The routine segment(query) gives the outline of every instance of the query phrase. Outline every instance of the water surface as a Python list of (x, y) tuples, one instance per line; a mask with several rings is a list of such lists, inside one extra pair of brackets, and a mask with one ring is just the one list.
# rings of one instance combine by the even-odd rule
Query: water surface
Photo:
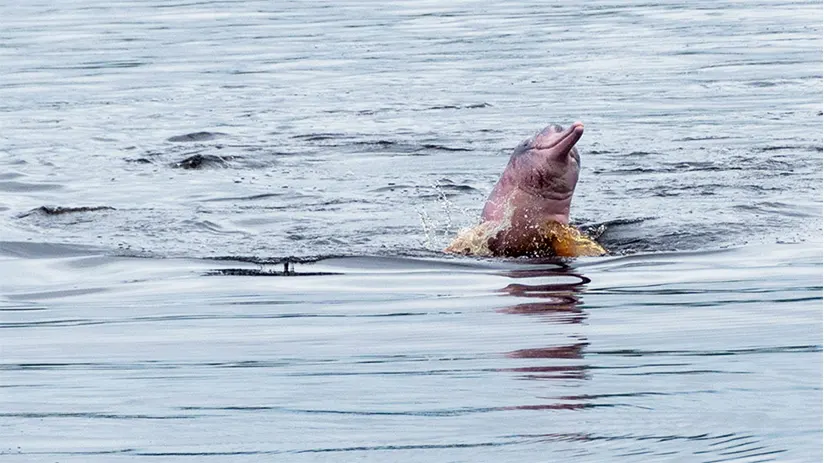
[[(0, 437), (0, 459), (11, 461), (319, 461), (822, 461), (822, 242), (822, 6), (814, 1), (696, 2), (390, 2), (103, 2), (0, 4)], [(587, 125), (579, 147), (584, 165), (571, 216), (581, 227), (606, 226), (602, 240), (612, 256), (571, 261), (481, 260), (443, 256), (439, 251), (460, 228), (473, 225), (513, 146), (552, 121), (567, 125), (576, 119)]]

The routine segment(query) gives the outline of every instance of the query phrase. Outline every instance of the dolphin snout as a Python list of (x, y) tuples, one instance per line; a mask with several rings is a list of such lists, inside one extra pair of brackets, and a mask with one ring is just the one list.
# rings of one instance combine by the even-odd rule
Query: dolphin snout
[(577, 121), (572, 124), (571, 128), (575, 134), (577, 134), (580, 138), (580, 135), (582, 135), (584, 130), (584, 126), (583, 122), (579, 121)]
[(576, 121), (565, 130), (559, 125), (551, 125), (542, 130), (535, 139), (534, 148), (541, 150), (553, 149), (565, 154), (571, 150), (581, 137), (584, 131), (584, 125), (581, 121)]

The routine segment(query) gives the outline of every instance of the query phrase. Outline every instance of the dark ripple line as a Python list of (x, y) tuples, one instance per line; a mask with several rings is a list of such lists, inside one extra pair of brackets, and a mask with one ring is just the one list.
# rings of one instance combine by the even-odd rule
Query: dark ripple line
[(688, 375), (713, 374), (751, 374), (751, 372), (743, 371), (707, 370), (687, 370), (683, 371), (657, 371), (651, 372), (629, 373), (616, 373), (617, 375), (624, 376), (643, 376)]
[(240, 201), (250, 201), (273, 198), (283, 196), (286, 194), (284, 193), (264, 193), (247, 196), (225, 197), (206, 199), (201, 200), (201, 202), (217, 202)]
[[(629, 294), (666, 295), (690, 295), (713, 294), (740, 294), (738, 293), (754, 294), (780, 293), (794, 291), (822, 291), (824, 287), (820, 286), (785, 287), (777, 288), (739, 288), (734, 290), (722, 289), (664, 289), (648, 291), (643, 289), (652, 287), (654, 286), (645, 286), (638, 288), (608, 288), (594, 289), (587, 292), (602, 294), (618, 294), (622, 295)], [(723, 283), (742, 283), (749, 280), (742, 280), (740, 281), (727, 281)]]
[(700, 307), (713, 307), (726, 306), (738, 304), (740, 305), (749, 304), (782, 303), (809, 302), (822, 300), (822, 296), (812, 296), (808, 297), (789, 298), (769, 299), (745, 300), (737, 300), (733, 299), (729, 300), (725, 299), (701, 302), (689, 302), (687, 303), (678, 301), (672, 302), (658, 302), (636, 303), (633, 305), (636, 307), (670, 307), (674, 306), (695, 308)]
[(647, 449), (640, 449), (642, 450), (638, 450), (621, 453), (616, 454), (616, 456), (623, 457), (631, 456), (650, 455), (654, 453), (653, 450)]
[(116, 419), (129, 420), (133, 419), (154, 420), (195, 419), (196, 415), (166, 415), (168, 416), (135, 414), (133, 415), (115, 414), (105, 413), (83, 412), (22, 412), (18, 413), (0, 413), (0, 417), (7, 418), (35, 418), (39, 419), (46, 418), (84, 418), (107, 419)]
[[(122, 454), (127, 454), (136, 451), (136, 449), (128, 448), (126, 449), (103, 450), (89, 451), (59, 451), (47, 452), (43, 451), (23, 452), (17, 452), (16, 455), (63, 455), (67, 456), (78, 455), (99, 455)], [(0, 451), (0, 455), (4, 455), (4, 453)]]
[[(684, 395), (689, 392), (667, 393), (669, 392), (654, 392), (650, 391), (648, 392), (613, 393), (595, 394), (588, 394), (572, 396), (562, 396), (556, 397), (553, 399), (561, 400), (582, 401), (615, 398), (636, 397), (659, 396)], [(707, 392), (705, 391), (693, 391), (696, 392)]]
[(302, 450), (290, 452), (295, 454), (308, 453), (352, 452), (355, 451), (375, 451), (398, 450), (419, 450), (442, 449), (474, 448), (485, 447), (495, 447), (518, 444), (520, 441), (502, 442), (459, 443), (447, 444), (423, 444), (370, 446), (315, 449)]
[[(788, 451), (784, 449), (779, 449), (779, 450), (757, 453), (758, 454), (747, 455), (748, 458), (757, 457), (782, 453)], [(732, 456), (734, 457), (711, 460), (707, 460), (703, 463), (718, 463), (727, 461), (738, 460), (742, 457), (740, 456)], [(761, 460), (764, 461), (769, 461), (767, 460)]]
[(714, 356), (731, 355), (754, 354), (793, 353), (815, 353), (822, 352), (822, 345), (802, 345), (800, 346), (783, 346), (771, 347), (706, 351), (665, 350), (657, 351), (644, 351), (632, 349), (620, 350), (590, 351), (587, 354), (604, 355), (611, 355), (633, 357), (656, 355), (679, 356)]
[(573, 441), (619, 441), (623, 440), (640, 441), (649, 441), (666, 442), (678, 440), (697, 441), (702, 441), (718, 439), (729, 437), (735, 434), (725, 434), (714, 436), (707, 433), (692, 435), (634, 435), (630, 434), (613, 436), (605, 435), (596, 435), (585, 433), (555, 433), (553, 434), (517, 434), (509, 437), (532, 439), (540, 441), (554, 441), (558, 442)]
[(237, 456), (260, 455), (266, 455), (281, 454), (285, 452), (275, 450), (273, 451), (252, 451), (210, 452), (129, 452), (129, 454), (139, 456), (175, 457), (182, 456)]
[(716, 442), (709, 445), (712, 446), (716, 446), (721, 445), (732, 442), (738, 441), (744, 439), (748, 439), (754, 437), (751, 435), (746, 435), (742, 436), (736, 436), (724, 441)]
[[(718, 452), (721, 455), (730, 455), (737, 454), (745, 452), (757, 450), (761, 450), (765, 448), (764, 446), (754, 448), (750, 447), (746, 448), (740, 448), (743, 447), (755, 445), (759, 443), (759, 441), (755, 440), (753, 441), (742, 442), (724, 449)], [(733, 449), (739, 449), (737, 450), (731, 450)]]
[(218, 407), (217, 410), (221, 409), (239, 411), (277, 411), (301, 414), (318, 414), (339, 415), (362, 416), (412, 416), (433, 417), (456, 416), (478, 413), (485, 413), (512, 409), (507, 407), (484, 407), (443, 410), (417, 411), (367, 411), (345, 410), (329, 410), (295, 409), (283, 407), (264, 407)]
[(586, 404), (552, 403), (554, 404), (520, 405), (489, 407), (470, 407), (457, 409), (412, 411), (374, 411), (315, 409), (297, 409), (274, 406), (243, 406), (209, 407), (189, 406), (177, 407), (181, 410), (204, 411), (246, 411), (250, 412), (263, 411), (273, 411), (300, 414), (342, 415), (355, 416), (400, 416), (433, 417), (461, 416), (470, 414), (514, 411), (557, 410), (572, 410), (616, 407), (620, 406), (627, 407), (638, 407), (630, 404)]
[[(307, 364), (312, 365), (338, 363), (340, 359), (323, 359), (308, 361), (304, 359), (288, 359), (276, 362), (270, 361), (205, 362), (181, 363), (164, 363), (156, 361), (132, 362), (123, 364), (92, 362), (60, 363), (22, 363), (0, 364), (0, 370), (14, 371), (23, 370), (89, 369), (104, 370), (147, 370), (207, 367), (222, 368), (269, 368)], [(433, 359), (424, 357), (392, 356), (388, 359), (354, 361), (353, 364), (380, 364), (402, 362), (428, 363), (434, 361), (467, 361), (476, 360), (484, 357), (450, 357)], [(344, 375), (367, 374), (367, 373), (342, 372), (334, 373), (297, 374), (291, 376), (332, 376), (337, 374)], [(475, 370), (443, 370), (447, 372), (477, 372), (486, 371), (490, 372), (499, 371), (496, 369)], [(403, 374), (403, 372), (389, 372), (389, 374)]]
[[(729, 442), (745, 439), (751, 439), (756, 436), (751, 435), (737, 436), (733, 433), (729, 433), (713, 436), (708, 433), (682, 436), (683, 435), (635, 435), (603, 436), (580, 433), (567, 433), (563, 434), (519, 434), (507, 437), (533, 439), (541, 441), (619, 441), (623, 440), (640, 441), (650, 441), (665, 442), (677, 440), (696, 441), (711, 441), (720, 439), (733, 438), (716, 442), (710, 442), (707, 446), (712, 447)], [(785, 452), (787, 450), (781, 449), (758, 454), (747, 455), (751, 457), (768, 455)], [(713, 450), (701, 450), (693, 452), (693, 455), (697, 455), (713, 453)], [(714, 463), (730, 460), (726, 459), (712, 460)], [(758, 449), (749, 449), (752, 450), (758, 450), (766, 447), (761, 447)], [(746, 444), (756, 443), (751, 441)], [(704, 463), (712, 463), (708, 461)]]
[(493, 447), (518, 444), (519, 440), (510, 442), (491, 442), (469, 443), (435, 444), (386, 445), (374, 446), (336, 447), (285, 451), (277, 450), (242, 451), (226, 452), (129, 452), (130, 454), (138, 456), (164, 456), (168, 457), (179, 456), (223, 456), (256, 455), (294, 454), (317, 453), (333, 453), (367, 451), (425, 450), (470, 448)]
[(43, 307), (0, 307), (0, 312), (17, 312), (38, 311), (44, 311), (49, 309)]
[(147, 322), (178, 321), (203, 320), (254, 319), (280, 319), (303, 318), (370, 318), (429, 315), (429, 313), (421, 312), (401, 312), (397, 313), (365, 314), (272, 314), (251, 315), (249, 314), (215, 315), (165, 316), (153, 317), (140, 317), (121, 320), (100, 320), (80, 319), (58, 320), (0, 323), (0, 329), (21, 328), (30, 328), (44, 326), (51, 327), (108, 325)]
[[(478, 373), (493, 373), (503, 371), (499, 368), (478, 368), (474, 369), (446, 369), (434, 370), (412, 371), (374, 371), (358, 372), (346, 371), (324, 372), (296, 373), (288, 374), (285, 376), (304, 377), (347, 376), (395, 376), (399, 375), (418, 376), (432, 376), (453, 374)], [(582, 370), (586, 369), (585, 365), (578, 368)], [(503, 370), (506, 371), (513, 371), (511, 370)]]

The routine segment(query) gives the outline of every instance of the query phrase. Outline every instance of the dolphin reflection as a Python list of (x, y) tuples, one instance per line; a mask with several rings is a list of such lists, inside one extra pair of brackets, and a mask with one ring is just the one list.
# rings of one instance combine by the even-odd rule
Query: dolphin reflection
[(539, 299), (501, 309), (499, 312), (505, 313), (529, 315), (542, 315), (550, 321), (557, 323), (582, 323), (586, 317), (579, 308), (580, 300), (578, 296), (583, 286), (590, 282), (589, 278), (573, 272), (567, 266), (558, 268), (515, 270), (506, 272), (505, 276), (516, 279), (529, 278), (553, 278), (560, 281), (551, 283), (535, 284), (513, 283), (506, 286), (500, 291), (516, 297)]
[[(581, 325), (585, 320), (587, 315), (580, 307), (582, 293), (590, 279), (565, 266), (546, 268), (513, 270), (502, 273), (504, 276), (521, 281), (509, 284), (499, 291), (510, 297), (530, 299), (529, 301), (516, 304), (500, 309), (500, 313), (534, 317), (540, 321), (560, 325)], [(569, 344), (554, 345), (520, 349), (505, 353), (507, 357), (514, 359), (535, 359), (541, 361), (541, 365), (510, 368), (503, 370), (517, 374), (519, 379), (536, 380), (556, 380), (577, 381), (589, 379), (590, 366), (586, 364), (584, 352), (589, 345), (586, 338), (579, 333), (571, 333)], [(546, 409), (550, 410), (590, 408), (595, 405), (576, 400), (571, 402), (563, 397), (554, 397), (560, 403), (515, 406), (511, 408), (533, 410)]]

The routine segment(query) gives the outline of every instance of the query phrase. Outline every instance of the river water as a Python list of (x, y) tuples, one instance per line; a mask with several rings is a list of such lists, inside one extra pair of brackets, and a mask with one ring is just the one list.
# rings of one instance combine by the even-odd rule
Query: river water
[[(822, 5), (815, 1), (370, 2), (364, 1), (81, 2), (0, 3), (0, 461), (617, 461), (822, 461)], [(460, 229), (473, 225), (512, 148), (551, 121), (567, 125), (576, 119), (587, 125), (579, 147), (584, 164), (571, 215), (582, 228), (601, 226), (609, 256), (566, 261), (453, 258), (439, 252)]]

